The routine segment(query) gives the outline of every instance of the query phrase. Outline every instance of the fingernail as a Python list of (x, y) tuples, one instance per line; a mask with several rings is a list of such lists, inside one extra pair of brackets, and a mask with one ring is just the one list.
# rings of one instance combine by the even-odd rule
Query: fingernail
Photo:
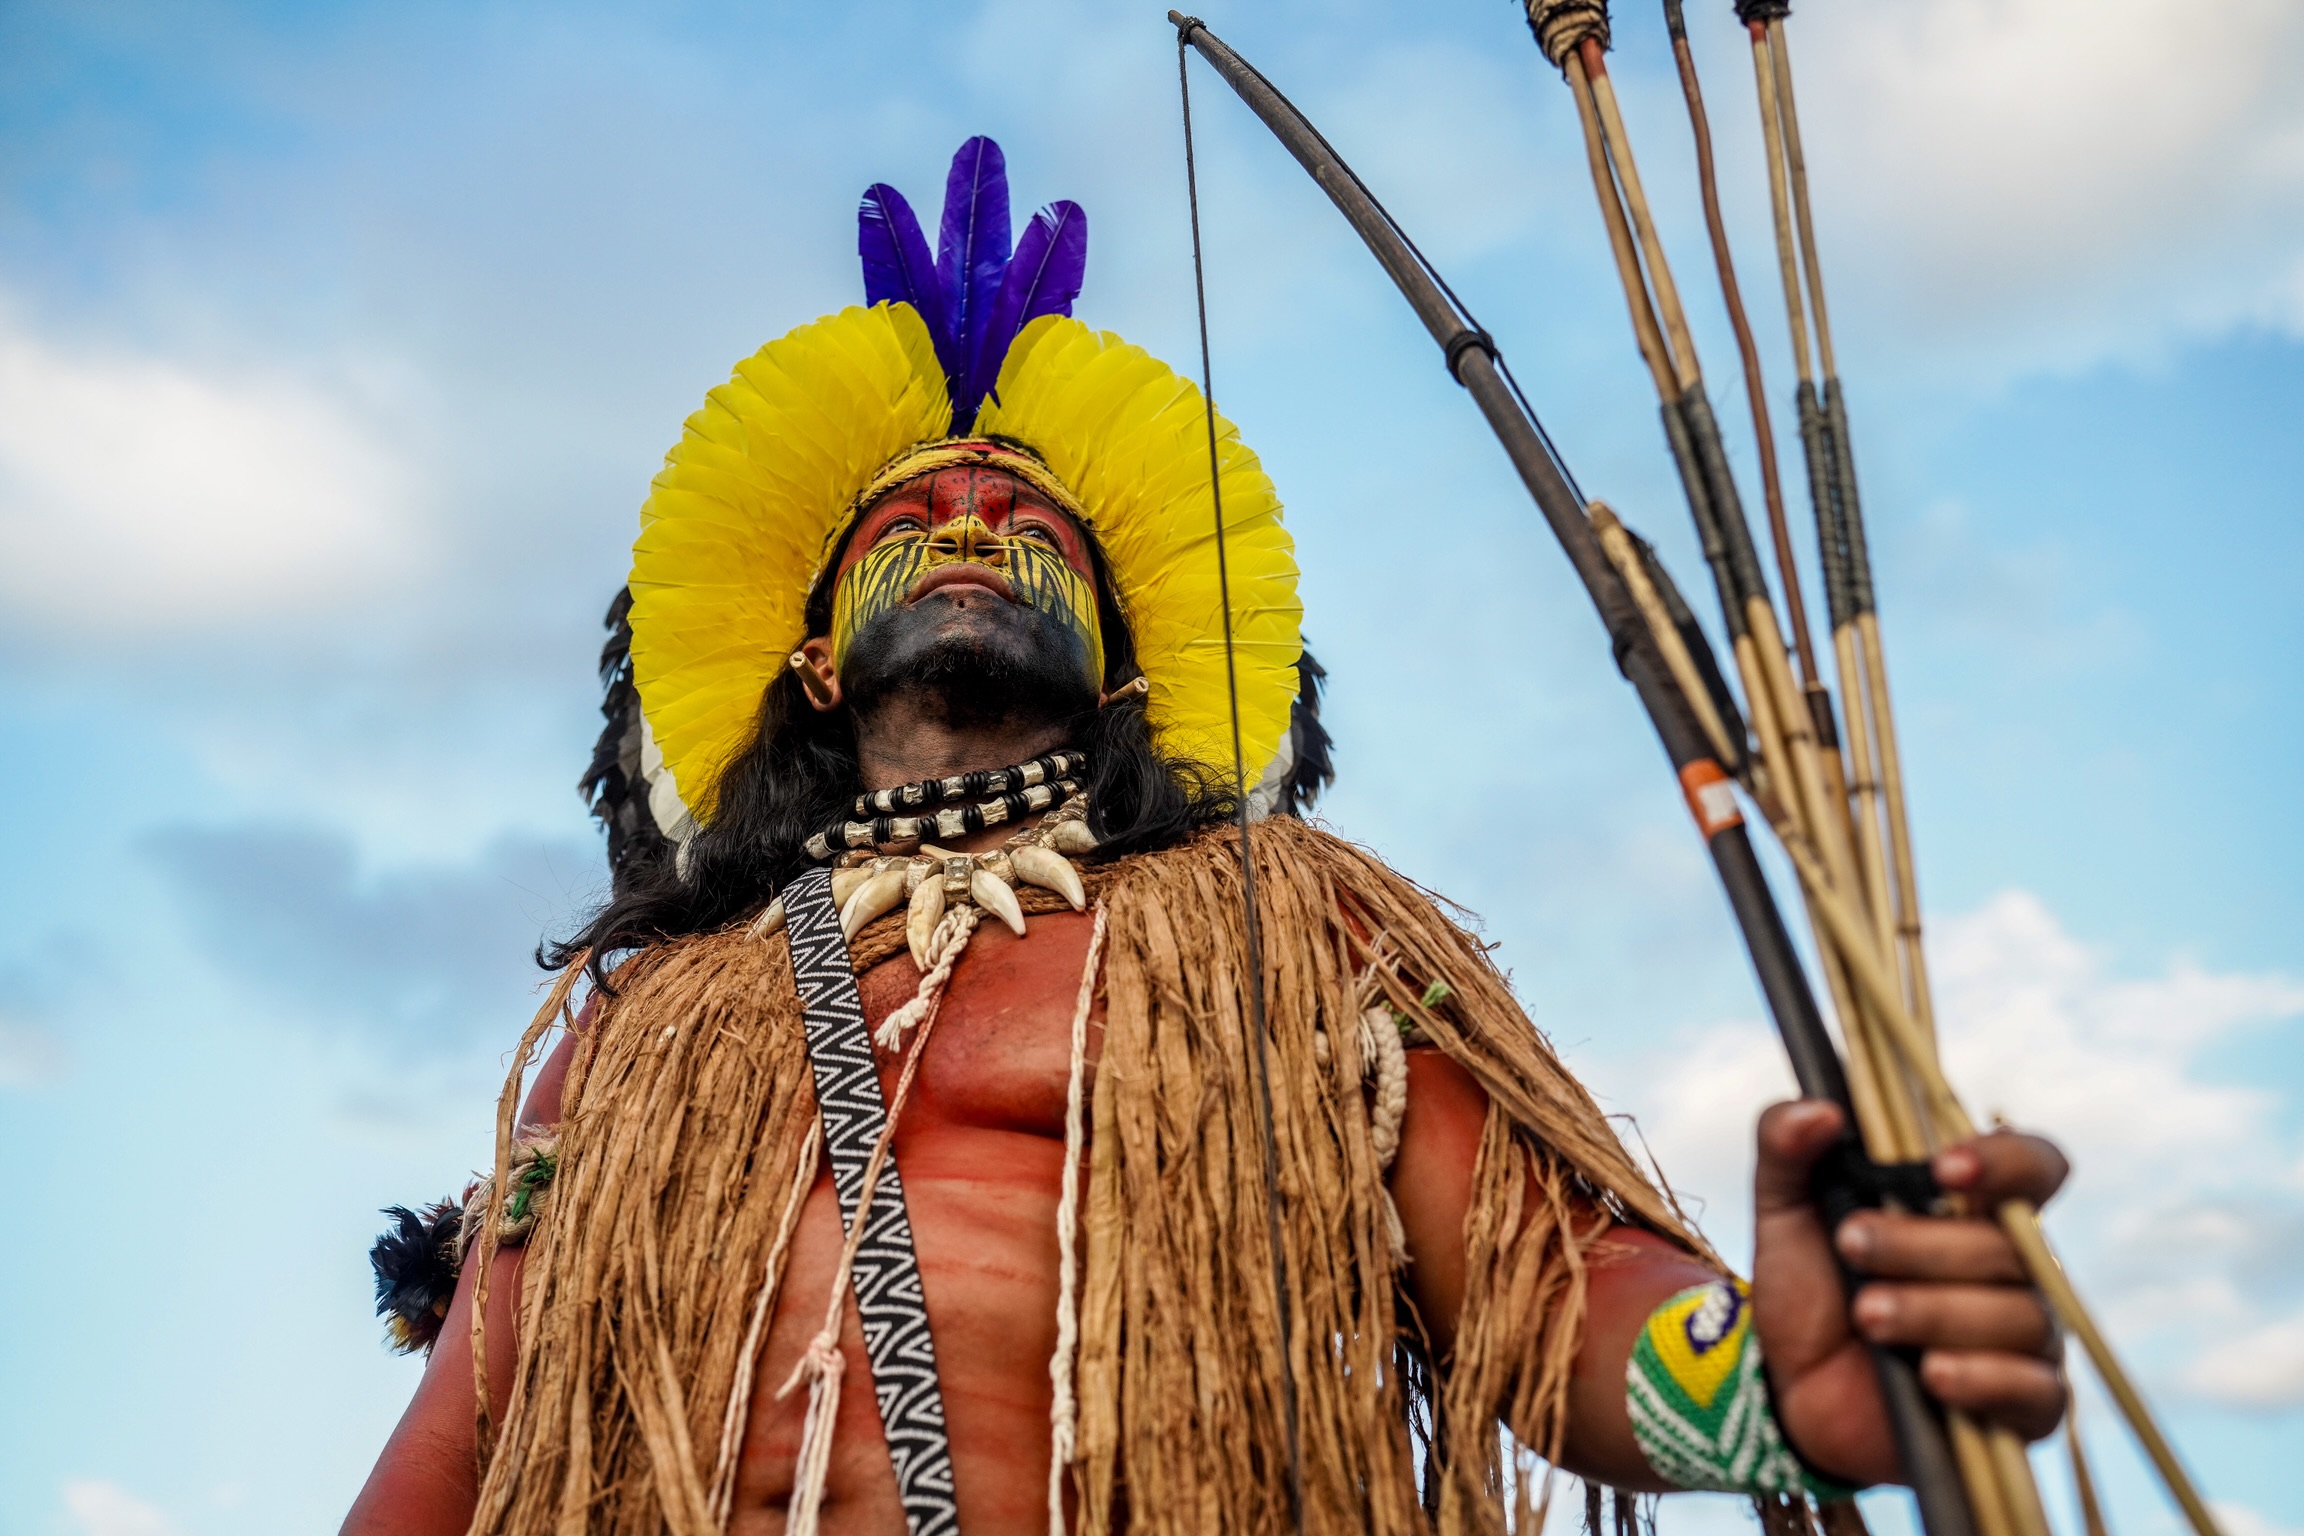
[(1860, 1265), (1867, 1263), (1873, 1256), (1878, 1246), (1877, 1235), (1869, 1221), (1851, 1220), (1842, 1225), (1837, 1234), (1837, 1244), (1842, 1255), (1852, 1263)]
[(1964, 1188), (1974, 1183), (1979, 1177), (1982, 1170), (1980, 1157), (1969, 1147), (1962, 1146), (1947, 1149), (1937, 1155), (1933, 1171), (1939, 1184), (1953, 1188)]
[(1868, 1334), (1878, 1334), (1893, 1324), (1897, 1311), (1897, 1303), (1891, 1294), (1868, 1288), (1858, 1294), (1854, 1304), (1853, 1311), (1858, 1326)]

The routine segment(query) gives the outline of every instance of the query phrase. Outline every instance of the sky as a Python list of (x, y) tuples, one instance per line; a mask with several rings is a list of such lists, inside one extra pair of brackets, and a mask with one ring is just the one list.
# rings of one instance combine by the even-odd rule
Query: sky
[[(365, 1254), (382, 1206), (450, 1193), (487, 1154), (491, 1104), (540, 977), (528, 956), (603, 894), (602, 846), (573, 790), (598, 724), (593, 661), (650, 475), (705, 391), (766, 339), (860, 296), (852, 217), (862, 188), (885, 179), (932, 207), (951, 150), (975, 132), (1003, 142), (1020, 209), (1071, 197), (1091, 220), (1084, 316), (1188, 368), (1195, 344), (1172, 34), (1157, 5), (64, 4), (0, 4), (0, 796), (23, 811), (0, 844), (0, 1221), (17, 1236), (0, 1279), (0, 1536), (259, 1536), (333, 1529), (416, 1379), (378, 1340)], [(2198, 0), (2177, 54), (2147, 0), (1879, 0), (1803, 11), (1790, 25), (1834, 321), (1866, 491), (1951, 1073), (1972, 1104), (2060, 1138), (2078, 1169), (2050, 1227), (2228, 1523), (2229, 1536), (2304, 1533), (2304, 853), (2294, 797), (2304, 689), (2304, 532), (2304, 13), (2286, 0)], [(1790, 1083), (1678, 794), (1557, 550), (1437, 353), (1323, 197), (1210, 74), (1195, 76), (1216, 392), (1288, 500), (1341, 769), (1326, 818), (1477, 913), (1536, 1020), (1652, 1151), (1726, 1253), (1748, 1252), (1751, 1118)], [(1494, 331), (1583, 485), (1649, 536), (1692, 592), (1701, 574), (1608, 261), (1569, 101), (1507, 3), (1265, 2), (1206, 18), (1308, 111)], [(1624, 6), (1611, 65), (1749, 501), (1758, 504), (1744, 393), (1702, 243), (1685, 115), (1655, 15)], [(1790, 398), (1747, 57), (1724, 0), (1689, 15), (1781, 438)], [(2080, 1409), (2121, 1536), (2177, 1530), (2102, 1396), (2083, 1380)], [(1666, 1536), (1739, 1527), (1730, 1500), (1668, 1500)], [(1906, 1527), (1901, 1494), (1867, 1500), (1883, 1531)], [(2041, 1480), (2071, 1530), (2059, 1450)]]

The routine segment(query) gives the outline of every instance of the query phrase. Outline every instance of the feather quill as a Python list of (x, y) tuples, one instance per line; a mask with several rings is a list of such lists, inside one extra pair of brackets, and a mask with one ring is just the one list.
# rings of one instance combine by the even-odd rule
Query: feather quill
[(1012, 251), (1009, 191), (1003, 152), (993, 139), (980, 135), (967, 140), (955, 154), (948, 174), (938, 246), (936, 271), (949, 315), (948, 346), (938, 349), (952, 387), (956, 420), (968, 420), (981, 393), (968, 392), (971, 364), (1010, 263)]
[(874, 184), (864, 194), (859, 211), (859, 253), (863, 268), (867, 305), (906, 301), (920, 314), (949, 373), (948, 355), (955, 343), (950, 307), (916, 215), (902, 194), (887, 184)]
[[(1036, 213), (1011, 258), (971, 358), (964, 394), (965, 408), (971, 417), (980, 401), (992, 390), (1012, 342), (1025, 325), (1044, 314), (1070, 315), (1072, 303), (1083, 287), (1088, 223), (1079, 204), (1061, 200)], [(956, 400), (956, 418), (962, 401)]]

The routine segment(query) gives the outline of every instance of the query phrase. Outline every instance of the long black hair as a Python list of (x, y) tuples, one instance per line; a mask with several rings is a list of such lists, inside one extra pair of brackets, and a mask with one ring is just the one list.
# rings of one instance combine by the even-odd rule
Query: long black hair
[[(820, 712), (812, 706), (795, 673), (783, 668), (764, 692), (757, 733), (723, 774), (711, 819), (680, 852), (661, 834), (646, 802), (650, 782), (641, 771), (639, 705), (630, 665), (629, 591), (614, 601), (606, 618), (612, 635), (602, 656), (604, 731), (581, 787), (607, 831), (613, 885), (610, 899), (578, 933), (539, 948), (539, 963), (556, 970), (588, 951), (595, 982), (602, 984), (613, 957), (653, 943), (718, 928), (759, 909), (809, 865), (801, 844), (848, 811), (861, 786), (853, 722), (847, 710)], [(1228, 774), (1159, 753), (1142, 694), (1131, 693), (1071, 720), (1065, 743), (1088, 755), (1083, 779), (1098, 861), (1165, 847), (1238, 810)], [(1323, 670), (1307, 655), (1299, 662), (1301, 687), (1293, 726), (1294, 766), (1275, 809), (1297, 813), (1333, 778), (1328, 737), (1317, 717)], [(1132, 635), (1117, 602), (1106, 556), (1091, 534), (1086, 540), (1096, 580), (1107, 693), (1139, 674)], [(835, 548), (804, 609), (808, 634), (827, 634), (842, 548)]]

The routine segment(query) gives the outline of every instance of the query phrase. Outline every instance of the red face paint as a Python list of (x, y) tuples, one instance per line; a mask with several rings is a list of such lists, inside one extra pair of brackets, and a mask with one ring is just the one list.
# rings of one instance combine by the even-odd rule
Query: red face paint
[(832, 637), (835, 661), (843, 659), (854, 636), (884, 613), (920, 600), (936, 587), (966, 582), (986, 588), (1003, 600), (1052, 614), (1079, 635), (1090, 682), (1101, 684), (1103, 661), (1094, 572), (1087, 539), (1075, 522), (1042, 494), (999, 467), (970, 465), (935, 472), (896, 488), (864, 513), (842, 561), (836, 588)]
[(842, 558), (842, 576), (874, 546), (890, 538), (936, 534), (941, 529), (972, 515), (992, 536), (1003, 540), (1030, 539), (1052, 547), (1082, 578), (1093, 584), (1094, 574), (1085, 539), (1073, 520), (1035, 489), (997, 467), (974, 465), (945, 469), (903, 485), (882, 498), (863, 514)]

